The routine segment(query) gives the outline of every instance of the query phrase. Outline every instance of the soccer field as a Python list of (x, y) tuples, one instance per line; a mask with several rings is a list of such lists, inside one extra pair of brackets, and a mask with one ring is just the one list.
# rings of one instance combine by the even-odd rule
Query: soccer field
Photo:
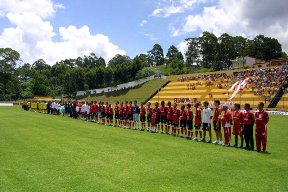
[(242, 149), (229, 148), (177, 138), (170, 136), (130, 130), (100, 125), (93, 123), (57, 116), (21, 111), (20, 107), (0, 107), (0, 191), (105, 191), (243, 191), (288, 191), (288, 128), (288, 116), (270, 116), (270, 121), (268, 125), (268, 154), (259, 153)]

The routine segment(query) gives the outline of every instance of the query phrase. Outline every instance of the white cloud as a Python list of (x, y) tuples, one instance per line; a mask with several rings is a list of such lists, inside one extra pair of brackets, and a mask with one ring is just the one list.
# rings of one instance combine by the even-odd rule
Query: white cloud
[(155, 41), (160, 39), (153, 34), (149, 33), (141, 33), (146, 37), (148, 37), (151, 41)]
[(217, 5), (204, 7), (202, 13), (194, 15), (188, 15), (181, 27), (171, 30), (173, 36), (177, 36), (191, 32), (200, 31), (206, 31), (213, 32), (217, 36), (227, 32), (232, 35), (240, 35), (248, 37), (253, 37), (259, 34), (263, 34), (266, 36), (270, 36), (278, 39), (286, 51), (288, 50), (288, 11), (288, 3), (281, 0), (276, 0), (272, 2), (268, 0), (262, 0), (260, 4), (258, 0), (219, 0)]
[(65, 6), (62, 4), (58, 3), (54, 3), (53, 7), (56, 9), (65, 9)]
[(32, 44), (36, 41), (44, 40), (48, 38), (51, 38), (56, 35), (53, 31), (53, 27), (49, 21), (45, 21), (40, 17), (34, 13), (30, 12), (24, 12), (22, 13), (7, 13), (6, 16), (12, 25), (14, 25), (21, 29), (23, 32), (23, 36), (24, 42), (28, 37), (27, 41), (31, 42)]
[(161, 0), (163, 1), (159, 4), (158, 8), (155, 9), (150, 16), (165, 17), (169, 17), (170, 15), (182, 13), (186, 11), (186, 10), (193, 9), (195, 4), (200, 3), (206, 2), (207, 0), (173, 0), (166, 1), (168, 0)]
[(55, 7), (52, 5), (54, 5), (51, 0), (0, 0), (0, 10), (4, 13), (15, 13), (32, 12), (42, 18), (46, 18), (52, 16), (55, 12), (55, 8), (64, 7), (64, 6), (58, 3), (57, 3)]
[(125, 51), (119, 49), (119, 47), (110, 42), (109, 38), (106, 36), (101, 34), (93, 35), (90, 32), (88, 26), (84, 26), (78, 29), (74, 26), (70, 26), (66, 28), (62, 27), (58, 30), (63, 41), (59, 42), (54, 42), (50, 40), (43, 41), (37, 42), (36, 48), (42, 51), (38, 51), (38, 57), (41, 58), (46, 57), (48, 61), (59, 61), (65, 58), (74, 58), (78, 56), (88, 55), (93, 51), (97, 56), (101, 56), (107, 61), (113, 57), (117, 54), (125, 55)]
[[(21, 55), (21, 59), (25, 62), (32, 63), (38, 59), (44, 59), (49, 64), (53, 64), (57, 61), (69, 58), (76, 58), (79, 56), (87, 55), (93, 52), (98, 56), (103, 58), (107, 61), (117, 54), (125, 54), (125, 52), (111, 42), (108, 37), (102, 34), (91, 34), (88, 26), (84, 26), (77, 28), (73, 25), (66, 27), (60, 27), (56, 33), (48, 18), (53, 16), (56, 9), (63, 8), (65, 6), (53, 2), (49, 0), (29, 0), (24, 1), (18, 0), (0, 0), (0, 13), (3, 13), (4, 17), (9, 21), (12, 27), (4, 28), (0, 36), (0, 47), (10, 47), (18, 51)], [(53, 39), (57, 34), (62, 39), (58, 42), (53, 41)]]
[(184, 41), (180, 42), (177, 46), (177, 48), (183, 55), (185, 58), (185, 52), (187, 51), (188, 47), (188, 46), (187, 42)]
[(148, 23), (148, 21), (146, 20), (142, 20), (140, 24), (138, 24), (142, 27)]

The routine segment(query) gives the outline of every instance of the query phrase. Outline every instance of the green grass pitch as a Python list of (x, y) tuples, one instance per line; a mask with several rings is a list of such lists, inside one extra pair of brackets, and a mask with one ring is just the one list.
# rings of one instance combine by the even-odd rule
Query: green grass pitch
[(264, 154), (231, 147), (227, 148), (210, 144), (200, 143), (170, 136), (110, 127), (68, 118), (23, 111), (18, 107), (0, 107), (0, 191), (77, 191), (214, 191), (288, 191), (288, 116), (270, 116), (268, 139), (268, 148), (269, 154)]

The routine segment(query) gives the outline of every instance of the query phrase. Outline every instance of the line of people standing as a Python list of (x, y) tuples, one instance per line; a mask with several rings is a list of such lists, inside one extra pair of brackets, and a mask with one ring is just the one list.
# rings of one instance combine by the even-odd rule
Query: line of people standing
[[(163, 100), (160, 104), (156, 102), (153, 107), (149, 101), (146, 106), (142, 103), (138, 106), (137, 101), (133, 101), (122, 103), (116, 102), (115, 106), (107, 102), (91, 102), (90, 104), (78, 102), (73, 104), (69, 109), (71, 117), (76, 117), (83, 120), (96, 122), (107, 125), (144, 131), (148, 131), (152, 133), (157, 133), (166, 134), (197, 141), (217, 144), (222, 145), (227, 147), (231, 145), (231, 136), (234, 135), (234, 147), (244, 148), (248, 150), (254, 150), (254, 124), (256, 124), (255, 134), (256, 136), (256, 150), (266, 152), (267, 138), (267, 124), (269, 120), (268, 113), (263, 109), (264, 103), (260, 102), (258, 106), (258, 111), (254, 114), (247, 102), (244, 107), (244, 111), (241, 110), (240, 104), (235, 103), (233, 109), (229, 109), (227, 105), (220, 105), (220, 100), (214, 100), (213, 109), (211, 109), (207, 101), (203, 102), (203, 108), (200, 102), (194, 104), (195, 109), (192, 111), (192, 104), (182, 105), (179, 109), (177, 103), (167, 102), (167, 105)], [(216, 135), (216, 140), (212, 143), (212, 124)], [(222, 139), (222, 129), (224, 134), (224, 142)], [(210, 138), (206, 141), (206, 135)]]

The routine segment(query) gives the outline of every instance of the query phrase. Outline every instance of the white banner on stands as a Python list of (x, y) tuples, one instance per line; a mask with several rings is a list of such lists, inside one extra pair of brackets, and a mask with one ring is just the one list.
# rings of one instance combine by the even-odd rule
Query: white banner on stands
[(242, 81), (240, 81), (237, 86), (233, 93), (229, 99), (230, 100), (232, 100), (236, 95), (239, 91), (241, 87)]
[(0, 106), (13, 106), (13, 103), (0, 103)]
[(233, 93), (230, 97), (229, 100), (231, 100), (236, 96), (240, 89), (242, 89), (242, 90), (247, 86), (249, 78), (247, 78), (244, 80), (238, 81), (232, 85), (232, 87), (227, 91), (229, 92), (233, 90), (235, 88), (234, 92)]
[(232, 87), (227, 91), (230, 92), (231, 92), (239, 82), (238, 80), (237, 82), (232, 85)]
[(243, 82), (242, 80), (241, 87), (243, 89), (244, 89), (248, 83), (249, 78), (246, 78)]
[(288, 115), (288, 112), (278, 111), (268, 111), (266, 112), (270, 115)]

